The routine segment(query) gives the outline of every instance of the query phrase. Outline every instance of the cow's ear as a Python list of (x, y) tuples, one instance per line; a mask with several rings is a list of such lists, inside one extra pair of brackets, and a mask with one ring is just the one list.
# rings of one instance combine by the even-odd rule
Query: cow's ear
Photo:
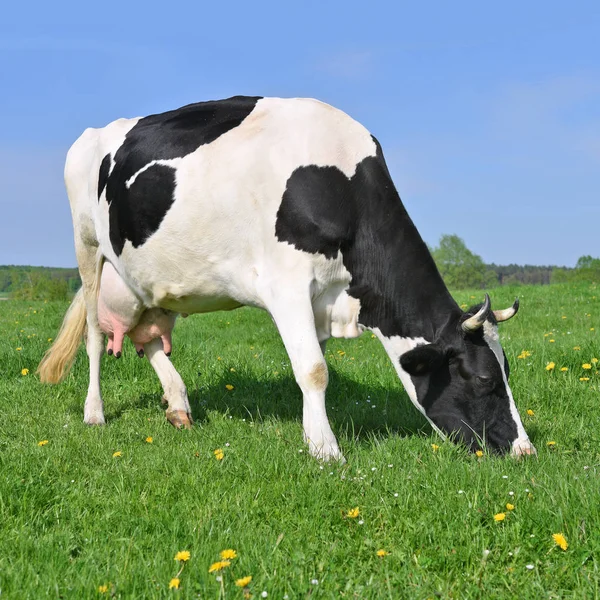
[(438, 368), (442, 364), (445, 354), (439, 346), (435, 344), (429, 344), (425, 345), (421, 345), (407, 352), (400, 357), (400, 364), (405, 371), (411, 375), (424, 375), (430, 373)]

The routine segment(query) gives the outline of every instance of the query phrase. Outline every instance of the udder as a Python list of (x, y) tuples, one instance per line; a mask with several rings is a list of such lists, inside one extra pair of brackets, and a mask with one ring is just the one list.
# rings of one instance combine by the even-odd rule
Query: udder
[(172, 342), (171, 333), (174, 326), (177, 314), (170, 311), (159, 308), (151, 308), (144, 311), (135, 327), (126, 333), (135, 345), (138, 355), (143, 356), (143, 346), (154, 339), (159, 338), (163, 341), (163, 350), (169, 357), (172, 350)]
[(172, 349), (171, 334), (176, 318), (176, 313), (158, 308), (146, 308), (140, 300), (117, 273), (112, 264), (106, 261), (103, 266), (98, 299), (98, 318), (101, 329), (108, 337), (107, 351), (109, 355), (114, 354), (118, 359), (121, 355), (124, 336), (128, 335), (133, 342), (140, 357), (144, 354), (143, 345), (155, 339), (162, 338), (164, 351), (169, 355)]

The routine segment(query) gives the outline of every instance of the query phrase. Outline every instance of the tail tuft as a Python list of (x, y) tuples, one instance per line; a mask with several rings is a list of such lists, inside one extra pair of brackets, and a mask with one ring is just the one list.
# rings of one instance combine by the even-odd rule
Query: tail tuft
[(86, 319), (87, 313), (83, 293), (83, 287), (77, 293), (68, 309), (58, 334), (52, 346), (47, 350), (38, 367), (37, 371), (43, 383), (56, 384), (63, 380), (69, 371), (72, 365), (86, 328)]

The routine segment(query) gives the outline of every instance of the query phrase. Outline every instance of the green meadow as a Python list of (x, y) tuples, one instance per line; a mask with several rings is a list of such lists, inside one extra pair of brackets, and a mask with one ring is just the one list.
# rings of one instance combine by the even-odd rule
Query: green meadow
[[(503, 344), (511, 366), (510, 383), (525, 425), (539, 456), (518, 460), (489, 455), (477, 456), (439, 438), (411, 404), (379, 342), (368, 332), (356, 340), (330, 340), (326, 351), (329, 367), (328, 414), (348, 463), (323, 464), (310, 457), (301, 437), (301, 396), (276, 329), (267, 314), (250, 308), (177, 320), (172, 360), (187, 384), (196, 426), (190, 431), (177, 431), (165, 420), (160, 385), (146, 358), (141, 361), (128, 341), (123, 358), (103, 357), (102, 385), (107, 426), (90, 428), (82, 423), (87, 384), (87, 360), (83, 346), (67, 379), (58, 386), (41, 385), (34, 372), (62, 320), (67, 303), (4, 301), (0, 309), (0, 598), (281, 598), (503, 599), (600, 597), (600, 373), (600, 286), (584, 284), (492, 289), (492, 308), (506, 308), (518, 294), (522, 304), (518, 316), (500, 326)], [(460, 305), (482, 301), (480, 291), (454, 294)], [(216, 565), (223, 550), (234, 550), (236, 557)], [(190, 552), (187, 561), (174, 560), (180, 551)], [(236, 586), (236, 580), (252, 576), (245, 587)], [(563, 550), (553, 534), (564, 536)]]

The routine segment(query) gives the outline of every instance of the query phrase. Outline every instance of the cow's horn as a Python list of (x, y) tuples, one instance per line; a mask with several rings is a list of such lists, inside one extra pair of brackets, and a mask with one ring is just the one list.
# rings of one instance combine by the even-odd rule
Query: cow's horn
[(472, 332), (482, 327), (488, 313), (491, 305), (489, 296), (486, 292), (485, 296), (485, 300), (481, 308), (477, 313), (466, 320), (462, 323), (462, 327), (463, 331), (467, 332)]
[(497, 310), (493, 311), (493, 313), (497, 321), (498, 322), (502, 322), (507, 320), (513, 317), (517, 312), (519, 308), (519, 300), (520, 299), (516, 298), (514, 304), (509, 308), (501, 310)]

